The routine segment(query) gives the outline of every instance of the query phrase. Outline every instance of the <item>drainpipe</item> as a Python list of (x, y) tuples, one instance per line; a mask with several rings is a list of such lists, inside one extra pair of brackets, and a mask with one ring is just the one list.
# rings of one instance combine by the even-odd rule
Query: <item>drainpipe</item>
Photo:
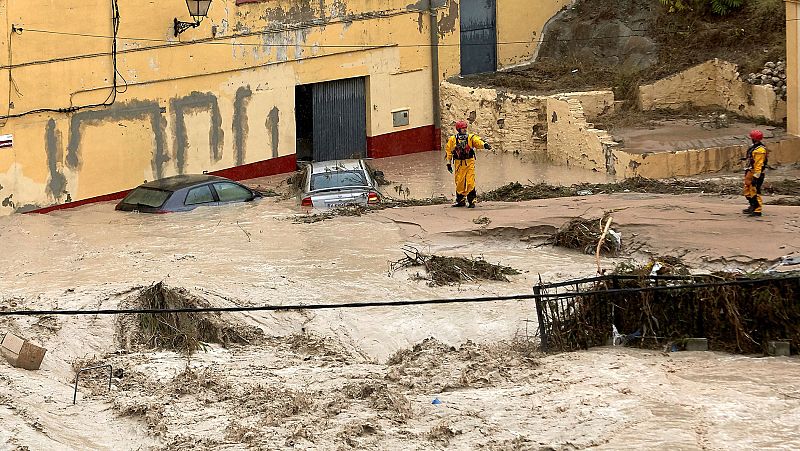
[(433, 117), (434, 121), (433, 140), (436, 150), (440, 150), (441, 138), (441, 113), (439, 75), (439, 52), (438, 19), (436, 10), (434, 6), (434, 0), (428, 0), (428, 10), (430, 22), (430, 38), (431, 60), (432, 86)]

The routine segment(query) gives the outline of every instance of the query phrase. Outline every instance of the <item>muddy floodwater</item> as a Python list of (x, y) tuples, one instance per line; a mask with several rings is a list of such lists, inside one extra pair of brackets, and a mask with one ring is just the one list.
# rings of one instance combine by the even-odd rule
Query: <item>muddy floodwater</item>
[[(709, 353), (664, 353), (614, 348), (549, 356), (536, 353), (536, 312), (530, 300), (474, 304), (228, 314), (222, 320), (262, 330), (263, 341), (227, 347), (211, 343), (190, 358), (175, 352), (123, 346), (121, 319), (103, 315), (15, 317), (0, 316), (0, 335), (11, 331), (49, 349), (40, 371), (16, 370), (0, 359), (0, 449), (443, 449), (576, 449), (739, 449), (800, 447), (800, 391), (797, 358), (758, 358)], [(124, 307), (141, 289), (158, 282), (202, 298), (214, 306), (294, 305), (504, 295), (530, 293), (533, 284), (595, 275), (596, 257), (540, 245), (543, 235), (570, 217), (617, 208), (625, 240), (638, 239), (659, 252), (694, 256), (699, 263), (708, 255), (724, 255), (726, 262), (757, 251), (741, 249), (718, 237), (743, 228), (733, 199), (634, 195), (559, 199), (512, 204), (479, 202), (476, 210), (454, 209), (446, 205), (394, 209), (312, 223), (296, 223), (300, 211), (286, 185), (286, 174), (248, 182), (274, 188), (282, 195), (246, 204), (201, 208), (189, 213), (153, 215), (114, 212), (112, 203), (101, 203), (44, 215), (17, 215), (0, 218), (4, 254), (0, 264), (0, 306), (4, 309), (91, 309)], [(423, 269), (390, 270), (390, 263), (403, 257), (404, 245), (438, 255), (479, 257), (520, 270), (506, 282), (476, 282), (434, 287), (415, 278)], [(451, 179), (438, 152), (372, 161), (394, 183), (384, 188), (391, 196), (421, 198), (451, 195)], [(570, 184), (608, 181), (603, 174), (539, 165), (514, 155), (485, 153), (478, 160), (478, 193), (514, 181)], [(798, 214), (784, 209), (761, 224), (784, 244), (757, 247), (777, 254), (797, 247)], [(77, 405), (72, 406), (74, 368), (101, 361), (117, 369), (110, 392), (103, 374), (89, 375), (79, 388)], [(663, 232), (670, 227), (684, 227), (706, 220), (712, 225), (688, 238)], [(611, 269), (620, 259), (602, 257), (599, 265)], [(658, 236), (670, 238), (659, 248)]]

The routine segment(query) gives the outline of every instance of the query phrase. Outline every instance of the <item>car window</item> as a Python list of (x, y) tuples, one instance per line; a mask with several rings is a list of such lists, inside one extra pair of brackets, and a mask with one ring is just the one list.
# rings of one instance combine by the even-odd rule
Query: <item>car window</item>
[(142, 187), (138, 187), (131, 192), (124, 198), (123, 203), (134, 205), (139, 205), (157, 208), (162, 206), (172, 193), (168, 191)]
[(214, 201), (212, 193), (209, 185), (203, 185), (189, 190), (186, 198), (185, 205), (193, 205), (207, 203)]
[(245, 201), (252, 198), (252, 192), (246, 188), (237, 184), (231, 183), (223, 182), (221, 183), (215, 183), (214, 186), (220, 202), (241, 201)]
[(353, 170), (351, 171), (335, 171), (313, 174), (311, 178), (310, 189), (314, 190), (341, 187), (356, 186), (368, 186), (363, 170)]

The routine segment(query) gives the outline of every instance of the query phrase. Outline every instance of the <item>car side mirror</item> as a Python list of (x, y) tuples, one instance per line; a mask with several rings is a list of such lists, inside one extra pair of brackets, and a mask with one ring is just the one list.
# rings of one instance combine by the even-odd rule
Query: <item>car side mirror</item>
[(379, 170), (375, 170), (372, 175), (376, 178), (384, 178), (385, 176), (384, 172)]

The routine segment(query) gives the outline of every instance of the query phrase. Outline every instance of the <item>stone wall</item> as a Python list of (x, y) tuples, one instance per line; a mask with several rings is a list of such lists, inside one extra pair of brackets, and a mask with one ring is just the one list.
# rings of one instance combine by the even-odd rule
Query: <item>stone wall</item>
[[(638, 176), (653, 178), (665, 178), (687, 176), (724, 171), (735, 171), (741, 168), (740, 158), (746, 153), (747, 146), (727, 146), (721, 147), (685, 150), (680, 151), (636, 154), (630, 154), (619, 150), (615, 151), (616, 165), (616, 176), (623, 178)], [(770, 166), (779, 166), (800, 161), (800, 138), (790, 135), (778, 141), (767, 142)]]
[(526, 153), (543, 162), (581, 167), (601, 171), (615, 171), (615, 166), (611, 160), (611, 151), (616, 145), (608, 134), (601, 130), (594, 129), (588, 121), (612, 111), (615, 105), (613, 93), (609, 91), (596, 91), (561, 94), (555, 97), (513, 94), (493, 89), (468, 87), (446, 82), (441, 86), (443, 141), (452, 133), (455, 122), (464, 119), (470, 123), (470, 130), (484, 138), (498, 151)]
[(470, 132), (477, 134), (493, 145), (495, 150), (516, 153), (527, 152), (545, 158), (547, 147), (547, 102), (545, 97), (540, 97), (511, 94), (493, 89), (473, 88), (446, 82), (441, 85), (443, 142), (454, 132), (453, 126), (457, 120), (466, 120), (470, 125)]
[(768, 86), (751, 84), (740, 81), (736, 64), (715, 59), (651, 84), (639, 87), (639, 105), (642, 110), (663, 109), (678, 109), (688, 105), (700, 107), (720, 107), (745, 117), (754, 118), (763, 118), (769, 121), (779, 123), (785, 121), (787, 114), (786, 103)]
[(581, 102), (577, 98), (564, 95), (559, 95), (548, 98), (547, 108), (549, 117), (548, 130), (548, 160), (553, 163), (577, 167), (614, 174), (615, 168), (613, 152), (617, 145), (608, 133), (602, 130), (596, 129), (588, 122)]

